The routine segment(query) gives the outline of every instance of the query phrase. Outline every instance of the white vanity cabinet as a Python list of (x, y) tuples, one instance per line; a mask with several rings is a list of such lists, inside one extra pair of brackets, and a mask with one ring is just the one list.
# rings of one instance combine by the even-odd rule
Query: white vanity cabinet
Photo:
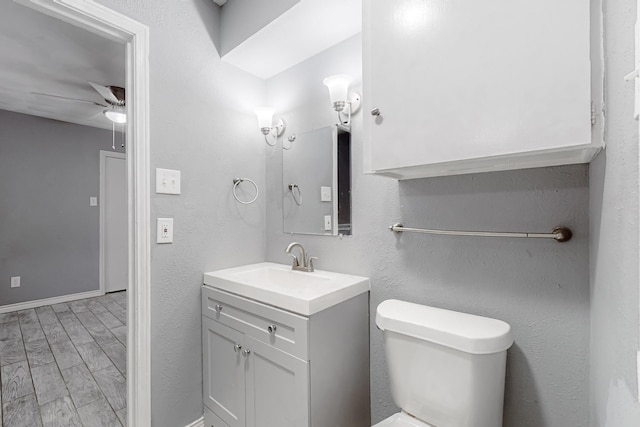
[(472, 0), (372, 0), (363, 2), (363, 57), (365, 170), (402, 179), (590, 162), (604, 145), (600, 138), (592, 141), (591, 51), (590, 34), (590, 2), (582, 0), (487, 0), (479, 2)]
[(289, 427), (370, 426), (369, 385), (369, 362), (368, 293), (361, 294), (310, 316), (303, 316), (205, 285), (202, 289), (202, 314), (205, 427)]

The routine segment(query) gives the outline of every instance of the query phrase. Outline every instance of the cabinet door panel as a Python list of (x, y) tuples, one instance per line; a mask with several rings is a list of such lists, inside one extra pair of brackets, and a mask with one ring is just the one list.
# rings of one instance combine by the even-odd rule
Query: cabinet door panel
[(246, 348), (252, 350), (246, 362), (247, 412), (247, 427), (305, 427), (309, 425), (309, 376), (308, 363), (304, 361), (250, 337), (246, 337)]
[(204, 373), (204, 401), (207, 406), (230, 427), (245, 427), (245, 386), (244, 359), (239, 351), (233, 350), (236, 344), (243, 345), (244, 338), (243, 334), (216, 321), (203, 317)]
[(229, 427), (228, 425), (212, 412), (209, 408), (205, 406), (204, 411), (204, 427)]
[(380, 109), (381, 117), (366, 117), (366, 137), (370, 144), (372, 170), (383, 170), (421, 165), (438, 164), (591, 144), (590, 47), (590, 3), (582, 0), (487, 0), (480, 2), (472, 0), (373, 0), (364, 2), (366, 22), (363, 27), (364, 55), (365, 102)]

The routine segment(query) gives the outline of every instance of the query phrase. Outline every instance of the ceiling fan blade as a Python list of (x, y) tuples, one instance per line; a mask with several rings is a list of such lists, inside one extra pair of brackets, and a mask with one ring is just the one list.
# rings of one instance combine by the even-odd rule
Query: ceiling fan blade
[(108, 87), (91, 82), (88, 82), (105, 100), (114, 104), (119, 104), (120, 100), (114, 95)]
[(74, 98), (57, 95), (50, 94), (37, 92), (30, 92), (30, 94), (35, 95), (49, 97), (63, 100), (67, 101), (78, 102), (87, 103), (103, 107), (107, 107), (107, 105), (101, 104), (93, 101)]

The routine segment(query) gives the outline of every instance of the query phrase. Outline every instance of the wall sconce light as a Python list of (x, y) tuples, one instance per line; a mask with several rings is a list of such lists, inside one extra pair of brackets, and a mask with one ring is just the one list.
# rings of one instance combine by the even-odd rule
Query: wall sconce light
[[(329, 91), (330, 100), (334, 109), (338, 114), (340, 124), (350, 126), (351, 116), (359, 110), (361, 98), (358, 93), (353, 93), (349, 94), (348, 89), (352, 79), (349, 75), (340, 74), (328, 77), (323, 80)], [(346, 121), (342, 119), (346, 115)]]
[[(274, 109), (266, 107), (261, 107), (254, 110), (257, 116), (259, 129), (264, 136), (266, 144), (270, 146), (275, 146), (277, 142), (277, 138), (284, 132), (286, 126), (283, 119), (279, 119), (273, 124), (273, 117)], [(273, 136), (273, 142), (269, 142), (269, 135)]]

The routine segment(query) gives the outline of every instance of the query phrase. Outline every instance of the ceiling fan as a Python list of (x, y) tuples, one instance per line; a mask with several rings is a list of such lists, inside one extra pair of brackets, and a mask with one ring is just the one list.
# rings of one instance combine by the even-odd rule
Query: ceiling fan
[(126, 113), (125, 94), (125, 90), (123, 87), (107, 85), (107, 86), (97, 84), (92, 82), (88, 82), (91, 87), (104, 99), (106, 105), (98, 102), (45, 93), (35, 92), (31, 92), (32, 94), (42, 96), (50, 97), (69, 101), (87, 103), (106, 108), (106, 109), (101, 112), (111, 121), (119, 124), (126, 123), (127, 118)]

